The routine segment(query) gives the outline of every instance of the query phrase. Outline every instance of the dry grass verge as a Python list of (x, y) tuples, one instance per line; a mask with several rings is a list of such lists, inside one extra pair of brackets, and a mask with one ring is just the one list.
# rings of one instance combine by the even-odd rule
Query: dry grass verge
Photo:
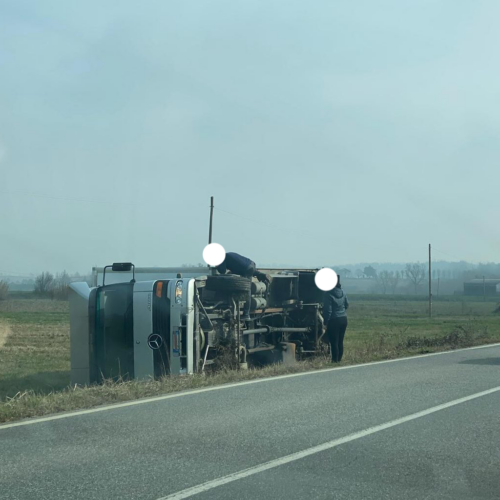
[[(223, 369), (212, 374), (196, 374), (191, 376), (165, 377), (161, 379), (142, 382), (134, 381), (107, 381), (102, 385), (96, 385), (88, 387), (69, 387), (61, 391), (57, 391), (46, 394), (40, 394), (33, 391), (20, 392), (0, 405), (0, 423), (68, 411), (91, 408), (116, 403), (202, 388), (281, 375), (325, 369), (334, 366), (326, 356), (319, 356), (290, 366), (272, 365), (257, 369), (241, 370)], [(452, 350), (457, 348), (489, 343), (493, 343), (494, 339), (488, 339), (468, 334), (461, 335), (459, 331), (441, 338), (423, 338), (413, 337), (397, 344), (389, 342), (387, 336), (380, 335), (365, 345), (347, 352), (340, 366), (345, 366), (434, 352)]]
[[(301, 362), (293, 366), (276, 365), (245, 371), (229, 369), (227, 363), (222, 363), (217, 372), (212, 374), (165, 378), (157, 381), (111, 383), (85, 388), (69, 388), (69, 325), (68, 304), (63, 301), (15, 299), (0, 302), (0, 325), (8, 325), (10, 332), (0, 354), (0, 422), (5, 422), (86, 408), (200, 388), (279, 375), (316, 370), (332, 366), (324, 356)], [(396, 358), (490, 343), (500, 342), (500, 325), (490, 302), (443, 302), (434, 305), (435, 318), (427, 319), (426, 303), (385, 300), (371, 301), (355, 300), (351, 311), (342, 366)]]
[(273, 365), (261, 369), (237, 370), (223, 370), (209, 375), (197, 374), (189, 376), (165, 377), (160, 379), (140, 382), (136, 381), (120, 381), (116, 382), (108, 381), (101, 385), (95, 385), (88, 387), (69, 387), (61, 391), (57, 391), (46, 394), (40, 394), (33, 391), (20, 392), (0, 405), (0, 422), (5, 422), (56, 413), (94, 407), (177, 392), (279, 375), (290, 373), (296, 373), (328, 366), (328, 360), (323, 358), (300, 363), (293, 366)]

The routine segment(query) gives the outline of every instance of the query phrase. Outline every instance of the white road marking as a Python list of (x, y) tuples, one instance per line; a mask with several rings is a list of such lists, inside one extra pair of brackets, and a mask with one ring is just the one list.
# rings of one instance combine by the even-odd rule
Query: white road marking
[(157, 500), (182, 500), (227, 484), (304, 458), (336, 447), (341, 445), (402, 424), (451, 407), (488, 395), (495, 393), (500, 391), (500, 386), (455, 400), (379, 425), (354, 433), (344, 437), (315, 446), (299, 452), (284, 456), (274, 460), (227, 475), (163, 497)]
[(497, 343), (474, 347), (407, 357), (360, 364), (316, 370), (258, 379), (227, 384), (180, 392), (166, 395), (147, 398), (82, 410), (71, 412), (66, 412), (50, 416), (30, 419), (8, 424), (0, 425), (0, 430), (16, 427), (42, 423), (61, 419), (111, 410), (175, 398), (194, 395), (202, 393), (227, 389), (243, 386), (280, 380), (296, 377), (314, 375), (332, 371), (336, 371), (360, 368), (370, 366), (425, 358), (432, 356), (451, 354), (459, 352), (495, 347), (500, 347), (500, 343)]

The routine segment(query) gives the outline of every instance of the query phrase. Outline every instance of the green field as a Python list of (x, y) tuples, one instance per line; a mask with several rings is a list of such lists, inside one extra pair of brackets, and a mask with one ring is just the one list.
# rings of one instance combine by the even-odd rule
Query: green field
[[(433, 303), (433, 319), (428, 318), (428, 306), (426, 301), (412, 297), (352, 295), (349, 313), (349, 325), (346, 337), (344, 363), (349, 364), (493, 342), (500, 342), (500, 315), (493, 312), (497, 306), (496, 301), (468, 300), (440, 298)], [(70, 384), (69, 339), (69, 310), (67, 302), (21, 298), (0, 302), (0, 407), (9, 402), (9, 398), (19, 399), (27, 391), (45, 394), (63, 389)]]
[(44, 393), (65, 388), (70, 382), (69, 339), (69, 310), (68, 303), (48, 300), (20, 299), (15, 299), (0, 302), (0, 401), (28, 390), (34, 390)]
[(500, 342), (500, 315), (494, 312), (497, 306), (497, 301), (459, 300), (455, 298), (435, 300), (432, 305), (432, 319), (428, 314), (428, 303), (423, 300), (414, 300), (414, 297), (407, 297), (405, 301), (401, 296), (391, 298), (378, 295), (372, 296), (352, 296), (349, 314), (349, 325), (345, 341), (346, 361), (357, 362), (359, 357), (377, 359), (422, 353), (440, 350), (494, 342)]

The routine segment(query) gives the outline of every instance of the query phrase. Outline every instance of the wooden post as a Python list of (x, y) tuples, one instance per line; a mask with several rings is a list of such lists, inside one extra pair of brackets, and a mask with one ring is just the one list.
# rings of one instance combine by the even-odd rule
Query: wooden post
[(209, 244), (213, 243), (212, 242), (212, 236), (213, 218), (214, 201), (214, 197), (212, 195), (211, 200), (210, 213), (209, 232)]

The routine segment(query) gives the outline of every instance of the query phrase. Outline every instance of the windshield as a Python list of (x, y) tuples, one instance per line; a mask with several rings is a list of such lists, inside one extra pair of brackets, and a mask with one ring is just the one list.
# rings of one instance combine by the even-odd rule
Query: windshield
[(95, 320), (95, 331), (93, 345), (93, 353), (95, 361), (96, 378), (116, 378), (121, 377), (126, 379), (134, 376), (133, 359), (133, 305), (132, 301), (133, 291), (133, 285), (129, 283), (106, 286), (96, 290), (95, 297), (95, 318), (90, 318), (91, 323)]

